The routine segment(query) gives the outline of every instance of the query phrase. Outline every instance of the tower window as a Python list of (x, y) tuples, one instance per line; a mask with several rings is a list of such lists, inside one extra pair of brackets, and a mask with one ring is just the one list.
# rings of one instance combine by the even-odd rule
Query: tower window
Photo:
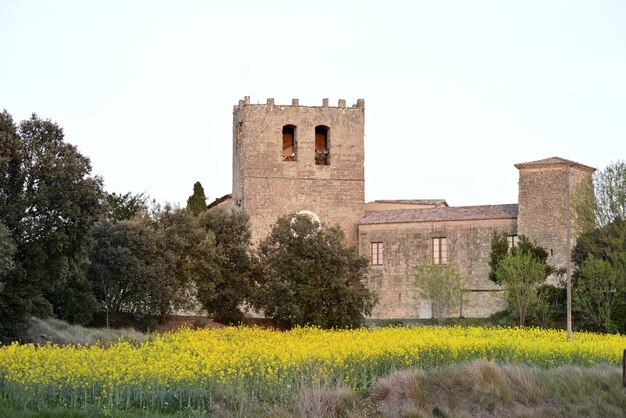
[(284, 125), (282, 131), (283, 144), (282, 155), (282, 161), (296, 161), (296, 150), (295, 133), (296, 127), (292, 125)]
[(447, 264), (447, 238), (443, 237), (432, 238), (433, 258), (433, 264)]
[(315, 127), (315, 161), (316, 165), (330, 165), (329, 154), (329, 128), (325, 126), (320, 125)]

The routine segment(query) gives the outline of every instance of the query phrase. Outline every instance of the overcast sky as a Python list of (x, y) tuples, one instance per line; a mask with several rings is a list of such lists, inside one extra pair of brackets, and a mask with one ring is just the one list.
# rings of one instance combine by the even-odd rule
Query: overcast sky
[(517, 202), (517, 172), (514, 163), (558, 156), (600, 168), (613, 161), (626, 158), (626, 2), (622, 1), (278, 1), (61, 1), (0, 0), (0, 109), (6, 108), (19, 122), (34, 112), (63, 126), (67, 140), (92, 160), (94, 173), (103, 176), (107, 190), (117, 192), (145, 192), (160, 202), (186, 202), (195, 181), (202, 182), (209, 201), (231, 191), (232, 106), (247, 95), (253, 103), (264, 103), (269, 96), (281, 105), (299, 97), (301, 105), (320, 105), (325, 97), (334, 106), (341, 97), (350, 105), (365, 98), (366, 199), (445, 198), (451, 206)]

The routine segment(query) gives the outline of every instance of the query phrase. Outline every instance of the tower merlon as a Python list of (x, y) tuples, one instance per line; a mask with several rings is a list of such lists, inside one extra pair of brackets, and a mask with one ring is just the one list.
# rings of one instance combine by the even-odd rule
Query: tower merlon
[[(321, 106), (301, 106), (298, 98), (293, 98), (290, 105), (281, 105), (276, 103), (274, 98), (267, 98), (266, 103), (260, 103), (252, 104), (250, 100), (250, 96), (245, 96), (243, 99), (239, 100), (237, 105), (234, 106), (234, 110), (241, 109), (246, 106), (267, 106), (271, 107), (276, 106), (285, 106), (309, 108), (336, 108), (343, 109), (347, 108), (346, 101), (345, 99), (338, 99), (337, 106), (329, 106), (329, 98), (323, 98)], [(365, 103), (364, 99), (358, 99), (356, 103), (351, 106), (351, 108), (356, 109), (362, 109), (365, 107)]]

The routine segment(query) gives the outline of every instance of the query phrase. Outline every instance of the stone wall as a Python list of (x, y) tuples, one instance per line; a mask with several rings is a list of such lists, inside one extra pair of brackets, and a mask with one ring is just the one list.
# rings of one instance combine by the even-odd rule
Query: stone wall
[[(342, 226), (349, 243), (356, 243), (357, 222), (363, 216), (364, 196), (364, 103), (361, 99), (353, 107), (346, 107), (344, 100), (340, 100), (337, 107), (330, 107), (325, 99), (322, 106), (300, 106), (296, 99), (290, 105), (275, 105), (273, 99), (268, 99), (266, 104), (251, 104), (247, 97), (234, 107), (233, 118), (233, 201), (236, 206), (246, 211), (250, 218), (253, 242), (257, 242), (269, 234), (272, 226), (278, 217), (293, 212), (307, 211), (316, 214), (322, 223)], [(320, 125), (329, 127), (329, 165), (315, 165), (315, 127)], [(282, 150), (282, 130), (285, 125), (295, 125), (296, 155), (295, 161), (283, 161)]]
[[(526, 235), (548, 250), (548, 263), (565, 268), (570, 251), (567, 247), (566, 199), (568, 187), (571, 191), (591, 172), (556, 164), (552, 166), (537, 168), (519, 168), (519, 197), (518, 230), (520, 235)], [(576, 238), (575, 233), (571, 235), (571, 244), (573, 248)], [(549, 282), (554, 282), (554, 278), (550, 278)]]
[(446, 237), (448, 248), (448, 263), (459, 266), (461, 273), (468, 277), (467, 289), (463, 306), (459, 306), (459, 315), (467, 317), (483, 317), (504, 309), (503, 295), (499, 287), (488, 278), (492, 236), (494, 231), (500, 231), (515, 236), (517, 228), (515, 219), (489, 220), (366, 225), (359, 225), (359, 244), (361, 254), (370, 256), (370, 242), (383, 242), (383, 266), (371, 266), (369, 285), (379, 296), (379, 301), (372, 314), (372, 318), (430, 318), (431, 314), (429, 303), (417, 299), (413, 278), (413, 271), (419, 263), (430, 261), (432, 256), (432, 237)]

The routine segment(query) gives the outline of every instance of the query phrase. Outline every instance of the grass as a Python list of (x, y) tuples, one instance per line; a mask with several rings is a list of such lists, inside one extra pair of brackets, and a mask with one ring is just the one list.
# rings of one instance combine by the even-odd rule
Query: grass
[[(502, 311), (494, 314), (489, 317), (483, 318), (452, 317), (444, 319), (443, 326), (449, 326), (472, 327), (495, 327), (514, 326), (519, 325), (517, 321), (513, 319), (507, 311)], [(402, 326), (437, 326), (441, 325), (436, 318), (423, 319), (409, 318), (397, 318), (395, 319), (365, 319), (365, 326), (370, 328), (375, 327)]]
[(626, 389), (622, 384), (621, 368), (604, 366), (582, 367), (568, 366), (546, 369), (523, 365), (500, 365), (482, 360), (478, 360), (471, 363), (430, 370), (409, 370), (399, 371), (379, 380), (369, 393), (369, 398), (384, 417), (458, 417), (481, 416), (514, 417), (626, 417)]
[(29, 341), (39, 344), (51, 343), (60, 345), (71, 344), (91, 345), (100, 342), (115, 341), (121, 338), (141, 342), (149, 336), (131, 328), (118, 329), (108, 328), (88, 328), (77, 325), (73, 325), (61, 320), (53, 318), (40, 319), (38, 318), (33, 318), (26, 337)]
[[(151, 411), (116, 411), (107, 416), (129, 418), (153, 416), (158, 417), (285, 417), (407, 417), (502, 417), (506, 418), (529, 417), (626, 417), (626, 389), (622, 386), (621, 368), (605, 366), (581, 367), (567, 366), (547, 369), (524, 365), (502, 365), (482, 360), (472, 362), (428, 370), (416, 369), (398, 371), (378, 379), (370, 389), (359, 392), (344, 386), (327, 387), (316, 385), (303, 388), (295, 396), (271, 401), (242, 394), (218, 397), (208, 411), (191, 410), (166, 413)], [(41, 410), (28, 410), (0, 405), (0, 416), (37, 418), (84, 417), (104, 416), (98, 408), (71, 409), (59, 407)]]

